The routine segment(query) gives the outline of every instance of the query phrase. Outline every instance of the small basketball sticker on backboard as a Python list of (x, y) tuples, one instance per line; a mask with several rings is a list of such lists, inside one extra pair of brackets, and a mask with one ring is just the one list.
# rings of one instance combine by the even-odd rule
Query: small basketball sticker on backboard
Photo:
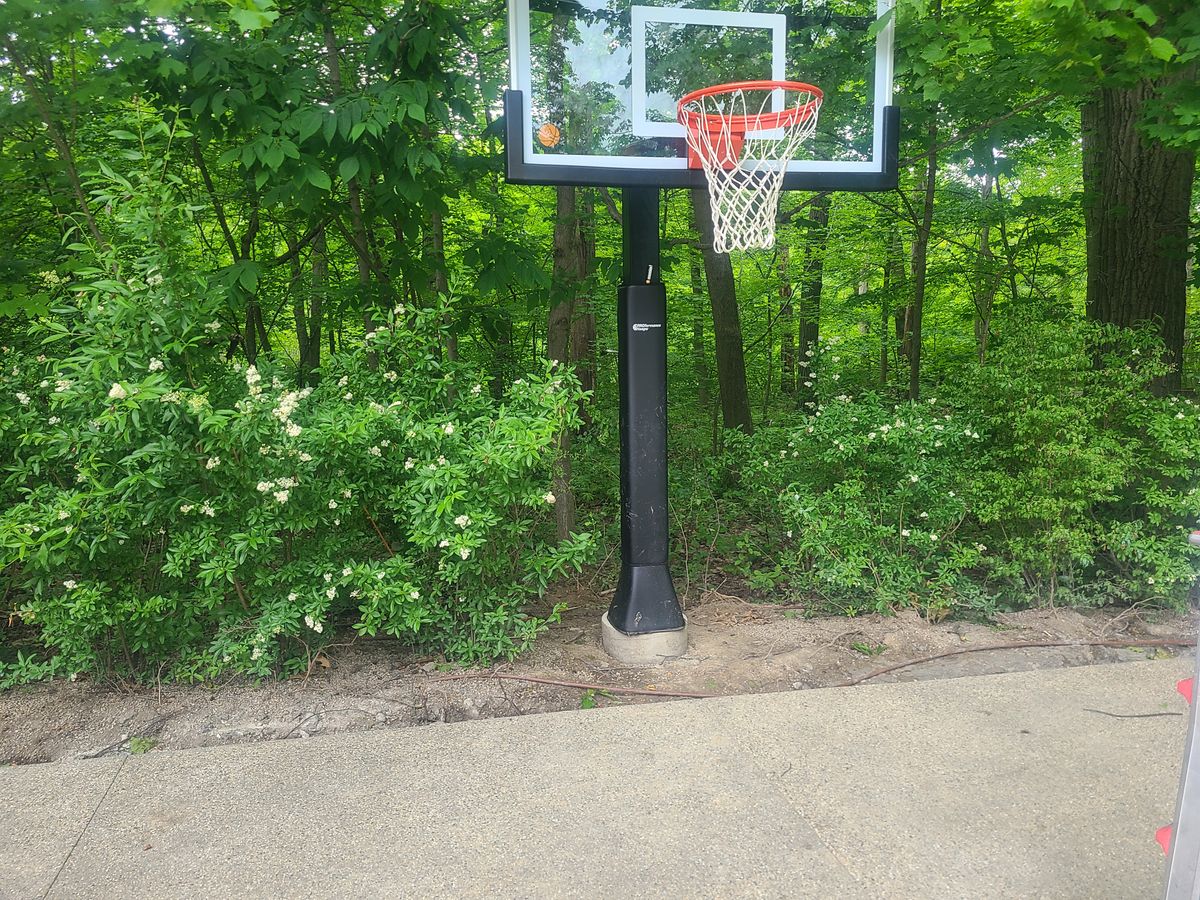
[(538, 131), (538, 139), (541, 145), (549, 149), (558, 145), (561, 140), (561, 130), (553, 123), (548, 122), (541, 125)]

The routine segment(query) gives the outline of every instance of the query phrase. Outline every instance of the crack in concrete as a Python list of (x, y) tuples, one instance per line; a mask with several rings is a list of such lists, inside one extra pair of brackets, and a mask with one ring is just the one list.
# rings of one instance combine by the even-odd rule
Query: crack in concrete
[(124, 757), (113, 774), (103, 794), (92, 811), (68, 853), (56, 871), (53, 878), (42, 895), (41, 900), (46, 900), (50, 894), (90, 826), (95, 816), (106, 800), (117, 779), (123, 770), (129, 757)]

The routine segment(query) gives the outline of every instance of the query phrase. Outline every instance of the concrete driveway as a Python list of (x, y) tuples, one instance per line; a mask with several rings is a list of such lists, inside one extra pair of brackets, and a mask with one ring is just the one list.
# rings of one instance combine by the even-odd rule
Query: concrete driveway
[(1153, 831), (1171, 819), (1187, 718), (1173, 683), (1190, 672), (1191, 660), (1182, 659), (600, 709), (276, 742), (0, 769), (0, 896), (5, 898), (396, 897), (1148, 898), (1157, 894), (1164, 864)]

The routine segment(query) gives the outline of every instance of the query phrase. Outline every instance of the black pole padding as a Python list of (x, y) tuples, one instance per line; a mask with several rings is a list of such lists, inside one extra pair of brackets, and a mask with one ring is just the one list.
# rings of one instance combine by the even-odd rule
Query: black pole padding
[(666, 291), (659, 274), (659, 223), (658, 190), (637, 188), (624, 191), (623, 228), (626, 283), (618, 291), (618, 377), (620, 394), (621, 542), (622, 563), (618, 586), (608, 614), (610, 624), (625, 634), (643, 634), (684, 628), (685, 623), (668, 567), (669, 539), (667, 465), (667, 393)]
[(656, 188), (628, 188), (623, 191), (622, 215), (623, 285), (657, 284), (661, 282), (660, 261), (660, 191)]

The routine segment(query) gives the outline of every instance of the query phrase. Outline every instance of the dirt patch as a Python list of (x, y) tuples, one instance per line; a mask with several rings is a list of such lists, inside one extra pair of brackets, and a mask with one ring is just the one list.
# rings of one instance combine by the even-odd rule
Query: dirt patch
[[(912, 611), (893, 616), (806, 618), (798, 611), (756, 604), (710, 591), (689, 608), (691, 651), (683, 658), (653, 669), (619, 666), (598, 648), (598, 619), (609, 598), (581, 588), (570, 595), (571, 609), (528, 655), (492, 670), (454, 670), (388, 640), (361, 641), (328, 649), (329, 667), (317, 666), (308, 677), (267, 684), (231, 683), (215, 687), (149, 686), (124, 690), (83, 681), (36, 685), (0, 694), (0, 761), (15, 763), (284, 739), (303, 739), (313, 735), (622, 704), (660, 702), (660, 697), (475, 676), (492, 673), (668, 693), (738, 694), (835, 686), (894, 664), (963, 649), (1009, 643), (1058, 641), (1079, 642), (1075, 646), (966, 653), (926, 662), (877, 677), (875, 681), (928, 679), (1148, 659), (1168, 652), (1148, 641), (1193, 636), (1193, 625), (1186, 616), (1130, 610), (1034, 610), (1000, 616), (993, 623), (928, 622)], [(1148, 642), (1135, 648), (1085, 646), (1083, 641)]]

